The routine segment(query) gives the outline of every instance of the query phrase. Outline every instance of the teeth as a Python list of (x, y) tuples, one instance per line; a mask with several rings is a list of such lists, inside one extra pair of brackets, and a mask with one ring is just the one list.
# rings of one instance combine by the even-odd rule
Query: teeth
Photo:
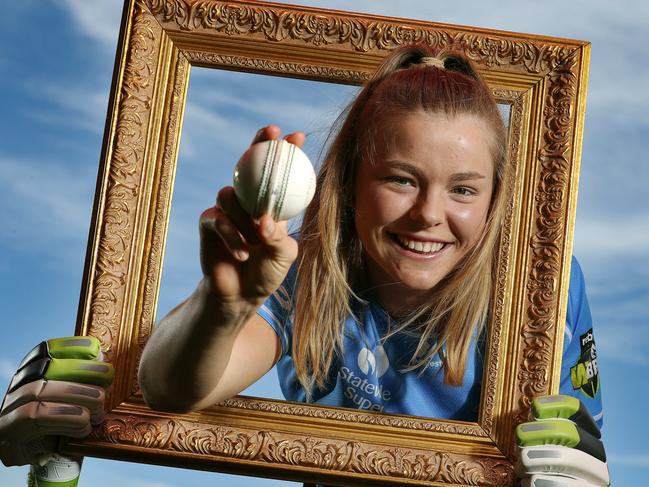
[(435, 242), (425, 242), (408, 240), (400, 236), (397, 236), (398, 241), (403, 245), (408, 248), (415, 251), (423, 253), (429, 253), (436, 252), (442, 249), (444, 245), (443, 243)]

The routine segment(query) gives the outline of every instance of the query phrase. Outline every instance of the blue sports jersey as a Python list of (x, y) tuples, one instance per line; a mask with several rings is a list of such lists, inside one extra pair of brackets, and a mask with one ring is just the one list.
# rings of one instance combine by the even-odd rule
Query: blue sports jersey
[[(445, 384), (441, 357), (437, 354), (424, 370), (401, 372), (408, 363), (418, 342), (418, 337), (402, 333), (383, 340), (390, 327), (390, 317), (376, 302), (358, 306), (354, 311), (360, 322), (350, 317), (346, 319), (344, 329), (344, 354), (337, 362), (332, 371), (327, 389), (314, 392), (313, 403), (330, 406), (339, 406), (381, 412), (470, 421), (477, 421), (483, 366), (483, 342), (476, 336), (471, 342), (463, 382), (458, 387)], [(586, 297), (582, 273), (578, 263), (573, 259), (562, 369), (561, 392), (575, 396), (582, 400), (601, 426), (601, 399), (597, 371), (595, 346), (592, 337), (592, 323)], [(292, 268), (281, 287), (259, 309), (258, 314), (266, 320), (279, 336), (282, 350), (277, 369), (282, 391), (287, 401), (306, 402), (306, 394), (296, 377), (292, 356), (292, 296), (297, 272)]]
[(584, 275), (578, 262), (573, 256), (572, 261), (566, 322), (563, 349), (560, 390), (562, 394), (571, 395), (581, 400), (590, 412), (601, 429), (603, 422), (603, 414), (600, 381), (598, 370), (596, 347), (594, 339), (592, 319), (585, 289)]

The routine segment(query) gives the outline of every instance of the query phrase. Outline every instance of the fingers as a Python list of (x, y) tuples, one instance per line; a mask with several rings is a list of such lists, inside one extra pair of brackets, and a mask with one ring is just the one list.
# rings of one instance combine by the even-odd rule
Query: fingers
[(581, 428), (571, 421), (560, 419), (549, 419), (519, 424), (516, 430), (517, 440), (521, 446), (532, 446), (553, 444), (566, 446), (580, 450), (604, 462), (606, 461), (606, 456), (603, 444), (600, 440)]
[(223, 210), (233, 226), (234, 225), (245, 241), (251, 244), (259, 243), (258, 230), (256, 223), (253, 219), (240, 204), (237, 198), (233, 187), (228, 186), (221, 189), (217, 196), (217, 206)]
[(200, 218), (201, 239), (206, 249), (220, 242), (224, 244), (227, 250), (238, 261), (248, 260), (250, 244), (259, 243), (257, 228), (253, 220), (238, 203), (232, 187), (225, 187), (218, 192), (217, 205), (204, 211)]
[(53, 435), (62, 435), (80, 438), (86, 436), (92, 431), (89, 410), (79, 405), (50, 402), (41, 402), (33, 401), (16, 408), (8, 414), (0, 416), (0, 438), (16, 447), (29, 442), (39, 437)]
[(29, 352), (26, 355), (18, 366), (18, 371), (28, 364), (46, 358), (64, 358), (87, 359), (91, 360), (95, 359), (102, 360), (103, 358), (100, 348), (100, 344), (97, 338), (90, 336), (73, 336), (71, 337), (59, 338), (41, 342)]
[[(212, 249), (220, 243), (224, 245), (226, 251), (238, 261), (246, 261), (249, 255), (246, 242), (235, 226), (221, 208), (213, 207), (204, 211), (201, 215), (199, 224), (201, 237), (201, 254), (214, 250)], [(208, 270), (204, 268), (204, 273)]]
[(519, 477), (525, 477), (543, 474), (548, 475), (561, 475), (573, 477), (594, 485), (609, 485), (610, 481), (607, 464), (580, 450), (558, 445), (542, 445), (538, 446), (520, 448), (515, 470)]
[(97, 338), (90, 336), (75, 336), (62, 338), (52, 339), (47, 341), (48, 352), (51, 357), (56, 358), (74, 359), (97, 360), (101, 361), (103, 358), (100, 348), (100, 343)]
[(105, 395), (104, 388), (109, 387), (114, 377), (114, 370), (111, 364), (103, 362), (99, 341), (93, 337), (78, 336), (50, 340), (42, 342), (25, 356), (12, 380), (2, 403), (0, 414), (0, 458), (5, 465), (20, 465), (37, 461), (42, 455), (56, 450), (58, 435), (82, 437), (90, 433), (93, 425), (102, 421)]
[(88, 435), (92, 431), (90, 412), (84, 407), (72, 404), (33, 401), (17, 407), (7, 414), (0, 415), (0, 459), (7, 466), (30, 464), (36, 463), (43, 455), (55, 451), (57, 447), (57, 436), (62, 435), (80, 438)]
[(114, 369), (112, 365), (99, 360), (91, 360), (90, 357), (101, 357), (98, 340), (92, 337), (71, 337), (71, 338), (51, 340), (40, 344), (27, 354), (21, 363), (9, 386), (8, 393), (14, 392), (25, 384), (41, 379), (69, 381), (97, 385), (103, 387), (109, 387), (114, 378)]
[[(281, 134), (281, 129), (276, 125), (272, 124), (260, 129), (255, 135), (251, 143), (251, 145), (256, 143), (279, 138)], [(284, 137), (287, 141), (300, 147), (302, 147), (306, 137), (304, 133), (305, 132), (297, 131), (292, 133), (291, 133)]]
[(535, 398), (532, 402), (531, 412), (534, 419), (542, 419), (561, 418), (568, 419), (597, 438), (601, 437), (600, 431), (595, 421), (588, 410), (580, 400), (574, 397), (566, 395), (557, 394), (557, 395), (542, 396)]
[(267, 214), (261, 216), (258, 223), (259, 235), (262, 243), (268, 246), (275, 247), (281, 244), (288, 236), (288, 222), (284, 221), (280, 222), (275, 222), (271, 216)]
[(268, 215), (264, 215), (257, 221), (253, 220), (237, 201), (232, 187), (225, 187), (219, 191), (216, 207), (208, 209), (201, 216), (200, 225), (207, 238), (210, 232), (219, 237), (234, 258), (242, 262), (249, 258), (251, 245), (261, 245), (280, 248), (288, 237), (287, 228), (287, 222), (276, 222)]
[(301, 148), (304, 144), (306, 136), (303, 132), (299, 131), (290, 134), (285, 137), (285, 140)]
[(112, 364), (94, 360), (64, 359), (52, 359), (44, 376), (45, 379), (52, 380), (66, 381), (97, 385), (105, 388), (109, 387), (114, 378), (114, 369)]
[(94, 360), (44, 358), (29, 362), (16, 372), (13, 378), (8, 391), (10, 393), (15, 391), (24, 385), (34, 381), (42, 379), (78, 382), (100, 386), (105, 388), (109, 387), (114, 378), (114, 369), (112, 364)]
[(38, 380), (27, 384), (9, 394), (5, 398), (2, 414), (7, 414), (19, 407), (30, 402), (54, 402), (82, 406), (88, 410), (92, 424), (99, 424), (103, 418), (103, 408), (105, 397), (105, 390), (98, 386), (71, 382)]
[(250, 145), (264, 141), (269, 140), (277, 139), (281, 134), (281, 129), (276, 125), (272, 124), (267, 126), (260, 129), (255, 135)]
[(263, 215), (260, 219), (260, 228), (264, 246), (267, 254), (274, 262), (289, 266), (294, 262), (298, 254), (298, 246), (297, 241), (290, 236), (287, 229), (288, 225), (287, 221), (281, 222), (276, 222), (268, 215)]

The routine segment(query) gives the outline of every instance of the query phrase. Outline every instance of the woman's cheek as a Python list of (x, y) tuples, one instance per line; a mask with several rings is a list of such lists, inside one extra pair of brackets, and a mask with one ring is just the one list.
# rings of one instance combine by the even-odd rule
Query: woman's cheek
[(368, 193), (366, 203), (364, 206), (367, 212), (367, 218), (379, 224), (389, 223), (393, 218), (399, 203), (389, 191), (379, 189)]
[(450, 220), (455, 223), (452, 226), (456, 229), (454, 233), (458, 236), (463, 243), (471, 244), (478, 239), (486, 223), (487, 208), (468, 206), (454, 209), (450, 216)]

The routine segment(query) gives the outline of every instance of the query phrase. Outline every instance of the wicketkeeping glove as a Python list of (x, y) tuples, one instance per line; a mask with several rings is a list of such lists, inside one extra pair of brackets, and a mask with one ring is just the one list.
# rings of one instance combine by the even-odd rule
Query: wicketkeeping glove
[(50, 461), (50, 470), (56, 468), (61, 469), (61, 457), (55, 454), (58, 444), (58, 436), (84, 437), (90, 433), (92, 426), (101, 422), (106, 388), (113, 382), (114, 370), (111, 364), (103, 362), (98, 339), (93, 337), (79, 336), (45, 341), (36, 346), (22, 361), (10, 384), (0, 408), (0, 458), (5, 466), (31, 464), (44, 469)]
[(603, 487), (611, 484), (600, 432), (591, 415), (579, 400), (571, 396), (561, 395), (539, 397), (533, 400), (532, 407), (533, 421), (519, 425), (516, 430), (517, 439), (520, 448), (516, 471), (522, 479), (521, 487)]

